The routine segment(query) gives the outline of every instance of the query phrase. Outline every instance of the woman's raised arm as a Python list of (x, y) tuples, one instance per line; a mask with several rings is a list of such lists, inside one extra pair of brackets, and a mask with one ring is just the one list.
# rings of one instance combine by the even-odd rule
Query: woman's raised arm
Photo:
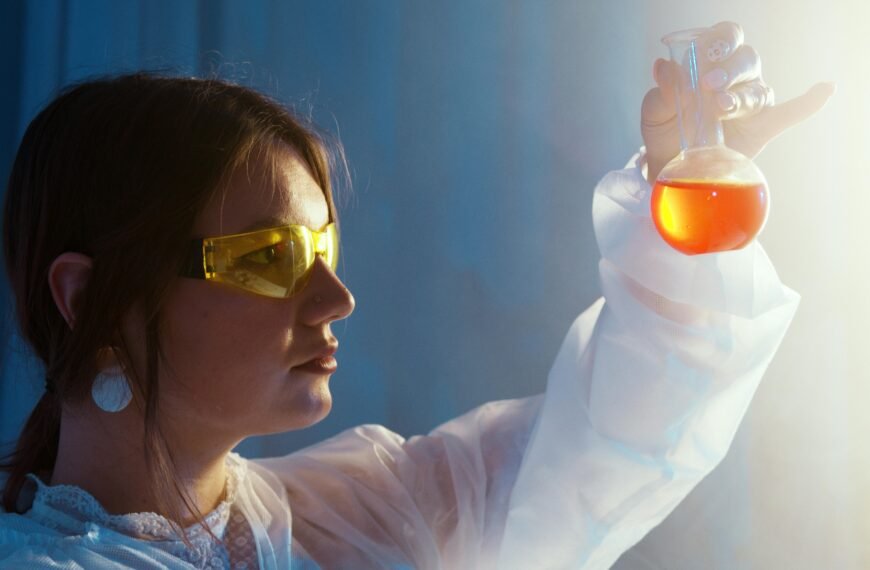
[(444, 424), (427, 435), (405, 439), (382, 426), (364, 425), (288, 456), (255, 461), (277, 474), (289, 491), (295, 546), (328, 568), (606, 568), (664, 518), (724, 456), (743, 415), (796, 310), (799, 296), (781, 284), (773, 267), (757, 241), (741, 251), (691, 257), (673, 251), (657, 234), (649, 215), (650, 187), (634, 160), (627, 169), (607, 174), (596, 189), (593, 214), (602, 257), (600, 267), (604, 296), (578, 317), (570, 328), (550, 372), (544, 396), (488, 403)]
[[(329, 568), (389, 568), (450, 569), (607, 568), (657, 524), (724, 458), (741, 420), (798, 307), (799, 296), (782, 284), (758, 241), (738, 251), (688, 257), (670, 248), (656, 232), (650, 214), (650, 180), (673, 153), (674, 134), (667, 126), (668, 93), (659, 86), (648, 93), (643, 105), (643, 133), (647, 146), (624, 169), (607, 174), (595, 189), (593, 220), (601, 257), (599, 266), (603, 296), (578, 317), (570, 328), (549, 373), (545, 395), (488, 403), (442, 425), (427, 435), (405, 439), (381, 426), (367, 425), (348, 430), (322, 443), (284, 457), (254, 461), (274, 472), (288, 489), (293, 515), (293, 535), (297, 552)], [(738, 107), (723, 112), (723, 118), (735, 120), (725, 138), (749, 154), (757, 153), (776, 134), (821, 108), (833, 90), (819, 85), (803, 96), (774, 108), (772, 97), (753, 101), (750, 86), (760, 82), (760, 65), (749, 57), (743, 63), (732, 61), (731, 78), (717, 89), (734, 89)], [(724, 22), (710, 29), (735, 53), (742, 40), (742, 29)], [(657, 63), (657, 82), (666, 85), (667, 65)]]

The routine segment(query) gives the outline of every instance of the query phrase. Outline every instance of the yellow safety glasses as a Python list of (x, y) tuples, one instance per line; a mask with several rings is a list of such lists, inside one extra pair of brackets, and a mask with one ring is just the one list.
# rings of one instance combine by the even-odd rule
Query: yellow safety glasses
[(337, 266), (339, 243), (338, 233), (334, 223), (330, 223), (321, 231), (316, 231), (302, 225), (290, 225), (237, 234), (193, 240), (180, 276), (201, 279), (228, 284), (261, 295), (274, 298), (287, 298), (304, 288), (308, 281), (317, 254), (321, 256), (334, 271)]

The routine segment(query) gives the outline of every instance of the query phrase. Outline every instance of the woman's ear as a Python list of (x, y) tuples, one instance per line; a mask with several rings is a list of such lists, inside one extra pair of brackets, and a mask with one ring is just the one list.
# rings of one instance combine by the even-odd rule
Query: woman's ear
[(71, 329), (74, 327), (78, 306), (78, 301), (88, 282), (93, 262), (89, 257), (80, 253), (66, 252), (59, 255), (51, 264), (48, 275), (49, 285), (54, 300), (59, 310)]

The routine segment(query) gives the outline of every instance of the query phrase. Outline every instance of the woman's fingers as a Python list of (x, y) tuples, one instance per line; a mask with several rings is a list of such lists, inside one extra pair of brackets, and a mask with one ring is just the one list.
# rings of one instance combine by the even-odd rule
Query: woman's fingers
[(722, 119), (732, 119), (754, 115), (766, 107), (774, 105), (774, 91), (762, 81), (758, 80), (740, 84), (728, 90), (720, 92), (715, 95), (715, 101), (720, 107)]
[(824, 82), (815, 85), (802, 95), (780, 104), (768, 108), (754, 120), (758, 123), (761, 131), (767, 140), (771, 140), (783, 131), (815, 114), (824, 106), (836, 90), (836, 83)]
[(711, 36), (729, 41), (729, 42), (734, 50), (744, 42), (744, 34), (741, 26), (737, 23), (729, 21), (724, 21), (713, 25), (711, 28)]
[(732, 55), (704, 73), (702, 80), (703, 87), (710, 90), (719, 90), (726, 89), (734, 85), (760, 79), (761, 75), (761, 60), (755, 49), (748, 45), (740, 45)]
[(663, 99), (667, 104), (673, 106), (673, 100), (675, 95), (674, 91), (675, 87), (674, 80), (675, 75), (678, 71), (672, 62), (661, 58), (656, 61), (654, 68), (654, 79), (656, 83), (661, 91)]
[(734, 54), (743, 43), (744, 39), (743, 31), (740, 25), (733, 22), (725, 22), (715, 23), (699, 40), (699, 58), (703, 63), (705, 67), (712, 67)]
[(674, 85), (672, 77), (673, 69), (672, 62), (659, 58), (655, 63), (653, 69), (653, 74), (657, 87), (649, 91), (644, 98), (641, 111), (643, 124), (648, 127), (658, 126), (673, 119), (676, 115)]

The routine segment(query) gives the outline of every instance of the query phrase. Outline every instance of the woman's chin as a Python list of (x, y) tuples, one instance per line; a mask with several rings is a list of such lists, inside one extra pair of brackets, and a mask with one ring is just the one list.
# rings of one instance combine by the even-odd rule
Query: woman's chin
[(323, 377), (303, 384), (298, 382), (289, 394), (281, 394), (280, 398), (272, 398), (265, 405), (261, 404), (256, 410), (249, 410), (249, 417), (254, 425), (248, 424), (247, 436), (274, 434), (303, 429), (316, 424), (326, 418), (332, 407), (332, 395), (329, 388), (328, 377)]
[(332, 406), (332, 395), (329, 389), (328, 381), (324, 381), (310, 392), (308, 410), (306, 416), (310, 419), (304, 427), (316, 424), (325, 418), (331, 410)]
[(297, 393), (288, 407), (283, 410), (283, 414), (280, 420), (280, 427), (272, 431), (272, 433), (302, 429), (314, 425), (327, 417), (332, 407), (332, 397), (328, 384), (328, 378), (311, 385), (306, 391)]

